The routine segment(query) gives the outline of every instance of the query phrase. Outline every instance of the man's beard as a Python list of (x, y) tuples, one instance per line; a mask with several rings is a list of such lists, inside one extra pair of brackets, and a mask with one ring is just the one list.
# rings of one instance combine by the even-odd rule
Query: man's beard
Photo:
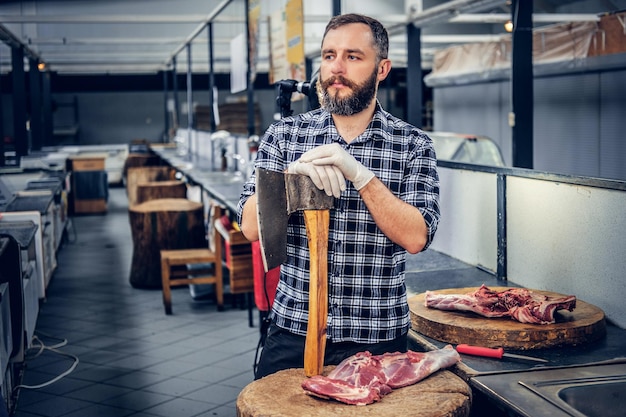
[[(377, 88), (377, 71), (375, 70), (370, 77), (361, 84), (357, 84), (352, 81), (347, 79), (340, 75), (331, 77), (325, 81), (320, 78), (318, 88), (318, 96), (321, 107), (330, 113), (342, 116), (350, 116), (361, 112), (369, 105), (376, 94)], [(345, 97), (341, 98), (339, 96), (340, 91), (335, 92), (334, 96), (329, 93), (329, 88), (336, 80), (352, 90), (352, 93)]]

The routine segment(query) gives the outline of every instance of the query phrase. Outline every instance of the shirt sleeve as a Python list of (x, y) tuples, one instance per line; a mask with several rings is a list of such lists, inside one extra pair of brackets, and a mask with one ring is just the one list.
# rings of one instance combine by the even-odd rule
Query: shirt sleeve
[(427, 242), (424, 248), (425, 249), (431, 244), (437, 229), (440, 217), (440, 211), (439, 196), (440, 190), (436, 156), (432, 141), (424, 132), (418, 130), (416, 136), (415, 146), (408, 164), (407, 170), (408, 174), (403, 184), (402, 199), (418, 208), (423, 216), (428, 229)]

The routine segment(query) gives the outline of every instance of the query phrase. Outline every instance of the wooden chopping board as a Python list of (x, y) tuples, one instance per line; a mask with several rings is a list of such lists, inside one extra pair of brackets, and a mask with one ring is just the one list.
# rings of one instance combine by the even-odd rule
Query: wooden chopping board
[[(600, 308), (577, 299), (576, 308), (571, 312), (561, 310), (555, 313), (556, 323), (546, 325), (521, 323), (509, 318), (486, 318), (472, 312), (448, 311), (429, 308), (424, 305), (425, 293), (421, 293), (408, 299), (413, 330), (433, 339), (452, 344), (462, 343), (495, 348), (499, 347), (522, 350), (526, 350), (564, 346), (572, 346), (587, 343), (604, 337), (606, 333), (605, 315)], [(433, 292), (444, 294), (464, 294), (476, 291), (479, 287), (439, 289)], [(554, 297), (563, 297), (564, 295), (548, 291), (530, 290), (537, 293)], [(500, 291), (510, 289), (510, 287), (489, 287), (493, 290)]]
[[(301, 388), (301, 384), (306, 378), (304, 369), (290, 369), (280, 371), (248, 384), (240, 393), (237, 400), (237, 417), (337, 417), (360, 417), (364, 416), (381, 417), (458, 417), (469, 416), (471, 404), (471, 389), (460, 377), (447, 370), (440, 370), (414, 385), (394, 390), (385, 396), (378, 402), (364, 406), (347, 405), (333, 400), (326, 400), (310, 396)], [(326, 366), (323, 374), (327, 375), (334, 367)]]

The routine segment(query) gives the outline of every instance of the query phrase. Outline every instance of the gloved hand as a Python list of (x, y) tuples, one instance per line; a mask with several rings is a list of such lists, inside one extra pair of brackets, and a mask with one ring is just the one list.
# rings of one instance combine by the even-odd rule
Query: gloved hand
[(305, 175), (310, 178), (318, 189), (325, 191), (327, 195), (339, 198), (341, 193), (345, 188), (345, 179), (340, 169), (337, 167), (330, 165), (317, 166), (309, 162), (303, 162), (301, 158), (290, 164), (287, 171), (288, 173)]
[(365, 167), (346, 151), (337, 143), (322, 145), (304, 153), (300, 159), (301, 162), (309, 162), (314, 165), (319, 167), (326, 166), (330, 166), (337, 167), (342, 173), (345, 178), (351, 181), (358, 191), (370, 182), (374, 178), (375, 174)]

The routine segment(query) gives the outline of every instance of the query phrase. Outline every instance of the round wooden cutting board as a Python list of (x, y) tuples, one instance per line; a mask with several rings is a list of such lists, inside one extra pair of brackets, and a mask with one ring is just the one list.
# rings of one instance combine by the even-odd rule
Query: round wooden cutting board
[[(509, 318), (486, 318), (471, 312), (444, 311), (425, 306), (425, 292), (408, 299), (411, 315), (412, 329), (426, 336), (446, 343), (457, 344), (461, 343), (496, 348), (502, 347), (521, 350), (525, 350), (584, 344), (604, 337), (606, 333), (605, 315), (601, 309), (577, 299), (575, 308), (572, 312), (561, 310), (555, 313), (556, 323), (546, 325), (521, 323)], [(465, 294), (475, 292), (478, 287), (444, 289), (433, 291), (442, 294)], [(564, 297), (564, 295), (552, 292), (537, 290), (530, 291), (552, 297)], [(503, 291), (512, 288), (508, 287), (489, 287), (494, 291)]]
[[(386, 395), (378, 402), (363, 406), (348, 405), (332, 400), (321, 399), (307, 395), (301, 385), (306, 377), (303, 369), (287, 369), (267, 376), (248, 384), (240, 393), (237, 400), (237, 417), (338, 417), (360, 417), (364, 416), (381, 417), (413, 416), (426, 417), (469, 417), (471, 402), (471, 389), (461, 378), (446, 370), (441, 370), (413, 385), (397, 389)], [(324, 367), (324, 376), (335, 367)]]

